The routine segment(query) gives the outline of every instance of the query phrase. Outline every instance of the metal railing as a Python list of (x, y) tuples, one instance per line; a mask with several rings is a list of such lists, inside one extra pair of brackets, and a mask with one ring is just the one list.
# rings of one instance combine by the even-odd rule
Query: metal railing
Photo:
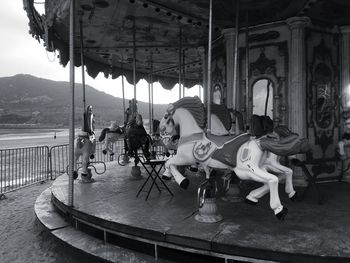
[[(50, 169), (49, 171), (51, 180), (66, 172), (67, 167), (69, 163), (69, 144), (62, 145), (57, 145), (50, 148), (49, 157), (50, 165)], [(124, 148), (124, 143), (123, 139), (113, 143), (113, 151), (115, 154), (111, 156), (108, 154), (104, 155), (102, 152), (103, 148), (103, 144), (98, 141), (96, 144), (95, 158), (91, 161), (96, 162), (109, 162), (117, 160), (119, 154), (121, 154)], [(78, 166), (81, 161), (80, 158), (78, 161)]]
[[(47, 146), (43, 146), (19, 148), (7, 149), (0, 149), (0, 198), (6, 193), (37, 183), (45, 181), (49, 179), (53, 180), (60, 175), (66, 172), (69, 161), (69, 147), (68, 143), (63, 145), (57, 145), (50, 148)], [(124, 143), (121, 139), (113, 144), (113, 150), (116, 155), (110, 156), (109, 154), (105, 155), (102, 152), (103, 144), (97, 141), (95, 157), (92, 161), (99, 162), (108, 162), (117, 160), (118, 156), (124, 150)], [(80, 161), (78, 160), (78, 166)]]
[(32, 147), (8, 149), (0, 149), (0, 195), (10, 192), (23, 187), (47, 180), (49, 172), (49, 148), (46, 146), (38, 146), (36, 147)]
[[(69, 162), (69, 147), (68, 143), (63, 145), (57, 145), (50, 148), (47, 146), (43, 146), (8, 149), (0, 149), (0, 198), (6, 193), (37, 183), (45, 181), (49, 179), (53, 180), (62, 174), (66, 172)], [(119, 155), (123, 154), (124, 148), (124, 143), (123, 139), (113, 143), (113, 149), (114, 155), (102, 154), (103, 144), (99, 142), (96, 143), (96, 148), (95, 157), (92, 162), (105, 162), (117, 161)], [(164, 147), (158, 146), (151, 149), (157, 154), (164, 153)], [(81, 161), (82, 160), (78, 160), (78, 167)]]

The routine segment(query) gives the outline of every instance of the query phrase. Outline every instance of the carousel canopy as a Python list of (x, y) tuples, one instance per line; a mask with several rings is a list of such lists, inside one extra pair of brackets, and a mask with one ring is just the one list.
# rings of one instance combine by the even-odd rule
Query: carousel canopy
[[(80, 33), (79, 26), (81, 20), (83, 31), (84, 56), (88, 74), (94, 78), (102, 71), (107, 78), (110, 74), (114, 79), (122, 74), (132, 83), (133, 55), (134, 43), (136, 48), (136, 55), (137, 81), (142, 78), (149, 80), (149, 75), (152, 70), (153, 74), (152, 81), (159, 81), (164, 88), (170, 89), (178, 82), (180, 55), (182, 62), (182, 72), (185, 85), (189, 87), (201, 83), (203, 69), (202, 65), (204, 52), (207, 45), (208, 33), (209, 0), (80, 0), (76, 0), (76, 32), (75, 36), (76, 54), (75, 64), (80, 67)], [(273, 22), (281, 21), (294, 16), (308, 16), (314, 24), (331, 27), (350, 24), (350, 1), (346, 0), (239, 0), (240, 24), (246, 26), (246, 12), (249, 17), (249, 26), (253, 26)], [(41, 16), (34, 9), (34, 0), (23, 0), (29, 19), (30, 33), (39, 40), (43, 39), (46, 47), (49, 51), (58, 50), (61, 64), (66, 65), (69, 60), (69, 8), (70, 0), (45, 0), (45, 15)], [(220, 37), (222, 29), (235, 27), (236, 2), (231, 0), (213, 1), (213, 39)], [(133, 38), (135, 32), (135, 44)]]

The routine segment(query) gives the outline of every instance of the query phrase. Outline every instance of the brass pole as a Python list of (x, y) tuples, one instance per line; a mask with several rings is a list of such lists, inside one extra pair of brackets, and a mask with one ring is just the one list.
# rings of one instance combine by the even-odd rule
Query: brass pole
[(152, 133), (153, 132), (152, 127), (153, 126), (152, 109), (150, 108), (153, 108), (153, 102), (151, 98), (151, 83), (153, 83), (152, 73), (153, 69), (152, 58), (151, 61), (151, 70), (149, 76), (148, 90), (149, 100), (149, 125), (150, 133)]
[(135, 21), (134, 19), (133, 30), (133, 77), (134, 93), (134, 98), (136, 102), (136, 30)]
[(122, 73), (121, 78), (122, 76), (122, 89), (123, 105), (123, 116), (124, 124), (127, 120), (124, 118), (126, 117), (125, 114), (126, 109), (125, 104), (125, 88), (124, 84), (123, 65), (124, 61), (122, 56), (122, 66), (121, 64)]
[(246, 84), (246, 88), (245, 86), (246, 92), (245, 104), (246, 110), (246, 120), (248, 124), (249, 122), (250, 116), (249, 97), (250, 93), (249, 88), (249, 23), (248, 10), (246, 13), (246, 33), (245, 31), (246, 44), (245, 48), (246, 54), (246, 59), (245, 68), (246, 74), (245, 73)]
[(84, 68), (85, 70), (84, 59), (84, 52), (83, 35), (83, 28), (82, 19), (80, 19), (80, 46), (81, 60), (82, 78), (83, 97), (83, 112), (85, 112), (86, 108), (86, 94), (85, 79), (85, 75)]
[(210, 133), (211, 127), (211, 59), (212, 39), (212, 0), (210, 0), (209, 15), (209, 28), (208, 47), (208, 56), (207, 75), (207, 120), (208, 126), (207, 128)]
[(75, 136), (74, 131), (75, 107), (75, 99), (74, 101), (75, 93), (75, 86), (74, 63), (75, 65), (74, 56), (74, 52), (75, 20), (75, 1), (71, 0), (70, 5), (70, 13), (69, 36), (69, 45), (70, 67), (70, 89), (71, 93), (70, 112), (70, 119), (69, 142), (69, 167), (68, 198), (68, 206), (73, 207), (74, 191), (74, 182), (73, 175), (75, 167), (74, 152), (74, 138)]
[(235, 42), (234, 61), (234, 68), (233, 85), (233, 89), (235, 93), (235, 109), (239, 111), (239, 104), (238, 80), (238, 73), (239, 75), (238, 66), (238, 48), (239, 42), (238, 44), (239, 38), (239, 0), (236, 0), (236, 10), (235, 29)]
[(179, 98), (180, 100), (182, 96), (181, 95), (181, 90), (182, 74), (181, 70), (182, 68), (182, 29), (180, 25), (179, 34)]

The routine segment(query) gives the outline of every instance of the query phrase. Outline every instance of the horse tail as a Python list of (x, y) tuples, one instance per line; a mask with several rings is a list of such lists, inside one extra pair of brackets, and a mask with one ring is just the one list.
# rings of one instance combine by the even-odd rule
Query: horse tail
[(105, 139), (106, 133), (110, 131), (110, 128), (104, 128), (101, 133), (99, 137), (99, 142), (101, 142)]
[(300, 139), (294, 134), (291, 135), (286, 138), (279, 141), (275, 141), (274, 139), (268, 138), (264, 138), (260, 139), (260, 145), (262, 150), (266, 150), (271, 152), (279, 156), (288, 156), (300, 153), (304, 153), (310, 150), (310, 146), (308, 140), (309, 139)]

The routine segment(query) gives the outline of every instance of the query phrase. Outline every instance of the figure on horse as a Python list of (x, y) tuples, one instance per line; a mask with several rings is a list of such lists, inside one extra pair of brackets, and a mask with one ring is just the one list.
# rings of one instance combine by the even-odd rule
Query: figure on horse
[(141, 114), (138, 113), (137, 106), (137, 101), (133, 98), (129, 103), (129, 107), (126, 111), (126, 115), (125, 136), (126, 144), (128, 152), (129, 157), (135, 157), (135, 167), (139, 163), (138, 149), (142, 149), (143, 154), (146, 159), (150, 159), (151, 154), (149, 150), (150, 146), (152, 143), (152, 139), (147, 133), (143, 125), (143, 120)]

